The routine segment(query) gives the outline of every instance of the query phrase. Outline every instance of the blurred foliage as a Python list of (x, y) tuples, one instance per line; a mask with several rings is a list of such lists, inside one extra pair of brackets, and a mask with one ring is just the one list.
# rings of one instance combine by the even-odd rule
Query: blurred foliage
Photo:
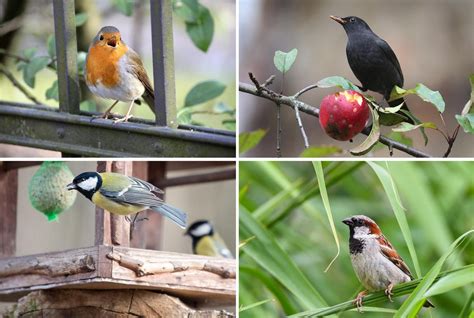
[[(454, 240), (474, 227), (472, 213), (474, 206), (474, 162), (381, 162), (369, 164), (362, 162), (323, 162), (324, 180), (338, 237), (341, 244), (341, 253), (325, 274), (324, 270), (336, 254), (336, 245), (320, 194), (315, 172), (311, 162), (279, 162), (241, 162), (239, 167), (240, 205), (240, 242), (247, 241), (240, 246), (239, 307), (247, 309), (239, 314), (243, 317), (278, 317), (335, 305), (354, 299), (362, 288), (353, 271), (348, 252), (348, 228), (340, 221), (349, 215), (364, 214), (374, 219), (417, 277), (414, 262), (419, 264), (425, 287), (437, 271), (456, 270), (474, 261), (471, 241), (463, 242), (440, 268)], [(418, 317), (457, 317), (469, 303), (472, 288), (465, 286), (429, 297), (437, 308), (421, 311)], [(392, 304), (381, 296), (382, 301), (376, 302), (374, 312), (364, 312), (364, 317), (384, 317), (382, 309), (398, 309), (407, 297), (397, 297)], [(467, 272), (461, 271), (450, 279), (449, 288), (459, 287), (459, 277)], [(347, 311), (340, 313), (339, 317), (360, 317), (360, 313)], [(411, 239), (416, 251), (415, 256), (408, 251)]]

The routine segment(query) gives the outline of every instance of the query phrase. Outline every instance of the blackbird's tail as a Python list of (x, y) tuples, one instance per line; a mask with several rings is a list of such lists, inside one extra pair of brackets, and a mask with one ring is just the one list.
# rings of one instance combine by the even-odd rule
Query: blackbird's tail
[[(395, 100), (388, 103), (390, 107), (394, 107), (399, 106), (402, 102), (403, 104), (403, 106), (401, 108), (401, 110), (404, 110), (409, 112), (409, 109), (407, 104), (403, 98), (402, 98)], [(413, 119), (408, 117), (408, 119), (409, 120), (405, 121), (411, 124), (416, 124), (414, 120)]]

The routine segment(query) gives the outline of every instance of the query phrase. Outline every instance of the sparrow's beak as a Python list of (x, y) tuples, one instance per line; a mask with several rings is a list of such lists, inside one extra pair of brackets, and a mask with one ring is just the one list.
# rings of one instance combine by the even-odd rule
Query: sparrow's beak
[(351, 219), (352, 218), (347, 218), (343, 220), (342, 219), (342, 223), (347, 224), (345, 225), (352, 226), (353, 224), (353, 223)]
[(342, 25), (346, 24), (348, 22), (343, 19), (343, 18), (336, 16), (331, 15), (330, 18)]
[(71, 183), (66, 186), (67, 190), (73, 190), (77, 189), (76, 185), (73, 183)]

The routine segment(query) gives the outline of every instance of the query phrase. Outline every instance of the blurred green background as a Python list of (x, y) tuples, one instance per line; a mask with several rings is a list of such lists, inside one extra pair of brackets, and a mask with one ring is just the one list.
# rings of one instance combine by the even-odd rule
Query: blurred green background
[[(348, 249), (349, 228), (340, 221), (350, 215), (364, 214), (374, 219), (405, 261), (416, 277), (415, 269), (406, 244), (383, 187), (373, 169), (366, 162), (323, 162), (324, 174), (336, 230), (341, 246), (340, 254), (328, 271), (324, 271), (336, 254), (336, 246), (319, 192), (317, 179), (311, 162), (249, 162), (240, 162), (240, 252), (239, 305), (241, 309), (261, 301), (269, 301), (241, 312), (241, 317), (279, 317), (317, 308), (316, 304), (306, 304), (294, 292), (290, 292), (291, 286), (299, 293), (320, 295), (321, 301), (330, 306), (354, 299), (361, 287), (351, 266)], [(406, 209), (406, 215), (423, 276), (425, 275), (455, 239), (473, 227), (474, 195), (474, 162), (452, 162), (377, 162), (391, 174), (400, 195), (401, 203)], [(459, 288), (431, 298), (437, 308), (428, 311), (424, 308), (419, 317), (458, 317), (472, 290), (472, 284), (467, 288)], [(468, 245), (464, 244), (450, 257), (442, 269), (447, 270), (474, 263), (474, 255), (471, 240)], [(386, 301), (374, 306), (398, 309), (406, 296), (395, 298), (394, 303)], [(262, 247), (262, 255), (267, 253), (267, 264), (249, 250), (252, 245)], [(357, 312), (343, 312), (339, 317), (361, 317)], [(292, 269), (282, 256), (289, 257), (301, 273)], [(392, 315), (366, 312), (363, 317), (379, 317)], [(275, 242), (283, 250), (282, 254), (273, 253), (272, 246)], [(268, 236), (264, 239), (258, 234), (260, 230), (267, 231)], [(312, 289), (297, 283), (307, 280)]]

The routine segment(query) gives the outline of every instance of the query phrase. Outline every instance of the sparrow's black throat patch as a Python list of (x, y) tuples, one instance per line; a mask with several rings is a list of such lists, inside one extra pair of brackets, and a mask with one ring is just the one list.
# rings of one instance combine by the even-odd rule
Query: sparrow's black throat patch
[(350, 231), (349, 247), (351, 255), (352, 254), (357, 254), (362, 252), (364, 247), (364, 243), (362, 240), (356, 239), (354, 237), (354, 230), (351, 226)]

